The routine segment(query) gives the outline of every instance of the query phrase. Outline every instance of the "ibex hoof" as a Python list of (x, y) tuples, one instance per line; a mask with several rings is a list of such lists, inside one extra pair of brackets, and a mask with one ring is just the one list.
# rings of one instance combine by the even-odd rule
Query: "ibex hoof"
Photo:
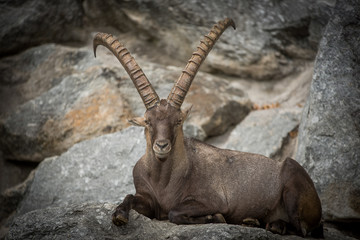
[(287, 230), (286, 226), (286, 222), (282, 221), (283, 220), (279, 220), (271, 223), (267, 223), (266, 228), (266, 230), (271, 231), (273, 233), (282, 235), (286, 234)]
[(218, 213), (218, 214), (211, 215), (207, 215), (206, 218), (206, 223), (226, 223), (226, 221), (222, 214)]
[(252, 218), (244, 218), (246, 219), (242, 219), (244, 220), (242, 221), (244, 225), (254, 227), (260, 227), (260, 223), (258, 219)]
[(219, 214), (214, 214), (213, 219), (215, 220), (212, 222), (217, 223), (226, 223), (226, 221), (222, 214), (218, 213)]
[(128, 218), (127, 218), (120, 214), (116, 212), (115, 212), (112, 217), (112, 221), (115, 225), (120, 226), (124, 225), (128, 223)]

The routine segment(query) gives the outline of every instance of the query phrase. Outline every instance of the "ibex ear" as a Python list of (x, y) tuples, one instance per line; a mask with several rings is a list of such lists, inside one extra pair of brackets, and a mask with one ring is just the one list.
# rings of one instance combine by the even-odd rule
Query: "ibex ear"
[(135, 117), (137, 118), (129, 119), (128, 118), (128, 122), (133, 125), (135, 126), (144, 127), (146, 126), (145, 122), (145, 118), (143, 117)]
[(190, 114), (192, 107), (192, 105), (183, 111), (182, 112), (183, 118), (183, 122), (187, 119)]

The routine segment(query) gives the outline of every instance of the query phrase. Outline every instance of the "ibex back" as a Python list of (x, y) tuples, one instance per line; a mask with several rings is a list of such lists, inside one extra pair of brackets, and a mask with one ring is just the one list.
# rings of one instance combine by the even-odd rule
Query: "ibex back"
[(125, 47), (109, 34), (99, 33), (94, 37), (94, 54), (98, 45), (102, 45), (108, 48), (116, 56), (131, 78), (143, 101), (147, 110), (144, 117), (135, 118), (129, 121), (135, 125), (144, 127), (147, 144), (145, 154), (137, 163), (133, 171), (133, 175), (136, 191), (136, 195), (127, 195), (124, 200), (116, 209), (113, 215), (113, 223), (117, 225), (127, 224), (130, 208), (150, 218), (167, 219), (174, 223), (179, 224), (222, 223), (243, 224), (244, 219), (254, 219), (269, 230), (283, 234), (291, 231), (304, 237), (310, 232), (322, 238), (321, 205), (312, 181), (304, 169), (295, 161), (289, 158), (282, 162), (278, 162), (261, 155), (220, 149), (196, 140), (183, 137), (182, 126), (190, 110), (181, 111), (181, 106), (193, 80), (200, 66), (217, 40), (228, 26), (236, 27), (231, 19), (226, 18), (216, 24), (200, 43), (197, 49), (193, 54), (179, 78), (172, 89), (167, 99), (160, 99), (145, 75)]

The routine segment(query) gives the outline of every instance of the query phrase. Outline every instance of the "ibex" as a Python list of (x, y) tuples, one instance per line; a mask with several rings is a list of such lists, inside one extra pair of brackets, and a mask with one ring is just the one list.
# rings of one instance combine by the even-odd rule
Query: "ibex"
[(221, 223), (242, 224), (245, 219), (253, 219), (259, 221), (263, 227), (271, 231), (283, 234), (289, 229), (301, 236), (305, 236), (309, 233), (322, 237), (323, 228), (321, 221), (322, 210), (320, 201), (312, 181), (306, 172), (295, 160), (288, 158), (282, 162), (276, 161), (261, 155), (217, 148), (197, 140), (184, 137), (182, 126), (190, 110), (181, 111), (181, 106), (193, 80), (200, 66), (222, 33), (231, 25), (235, 30), (235, 24), (231, 19), (227, 18), (214, 25), (209, 34), (202, 39), (197, 49), (192, 55), (181, 75), (174, 85), (167, 99), (160, 99), (144, 73), (124, 46), (110, 34), (98, 33), (94, 39), (94, 53), (96, 58), (96, 49), (98, 45), (102, 45), (109, 49), (117, 58), (126, 70), (132, 80), (146, 107), (145, 117), (140, 117), (129, 120), (133, 125), (145, 127), (146, 147), (146, 152), (137, 163), (133, 170), (133, 178), (136, 191), (135, 195), (128, 194), (115, 211), (112, 220), (115, 225), (127, 224), (130, 208), (150, 218), (169, 221), (176, 224), (190, 224)]

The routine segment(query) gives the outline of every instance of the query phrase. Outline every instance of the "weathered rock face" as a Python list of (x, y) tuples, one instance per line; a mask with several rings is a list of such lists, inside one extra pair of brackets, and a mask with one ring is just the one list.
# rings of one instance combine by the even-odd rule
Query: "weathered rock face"
[(231, 86), (225, 81), (207, 74), (200, 73), (198, 76), (201, 80), (193, 84), (185, 101), (184, 108), (191, 106), (193, 106), (190, 116), (184, 127), (185, 134), (189, 136), (193, 136), (199, 139), (203, 140), (208, 137), (221, 135), (226, 132), (230, 126), (235, 125), (244, 119), (250, 111), (252, 107), (252, 104), (247, 95), (242, 89)]
[[(254, 228), (235, 225), (221, 224), (193, 225), (177, 225), (164, 221), (151, 220), (143, 216), (132, 210), (130, 211), (129, 222), (126, 226), (118, 227), (112, 224), (110, 220), (113, 209), (117, 206), (109, 203), (98, 203), (96, 204), (81, 204), (73, 205), (63, 208), (55, 207), (34, 211), (17, 218), (12, 225), (9, 233), (7, 239), (67, 239), (80, 239), (84, 238), (97, 239), (200, 239), (227, 239), (280, 240), (299, 240), (304, 238), (293, 236), (284, 236), (276, 235), (259, 228)], [(343, 235), (337, 230), (329, 228), (325, 232), (325, 238), (331, 240), (336, 240), (341, 239), (348, 240), (355, 239)]]
[(0, 152), (0, 194), (7, 189), (16, 185), (24, 181), (28, 176), (33, 169), (37, 167), (38, 163), (28, 162), (20, 162), (22, 163), (12, 161), (8, 161), (4, 159), (1, 150)]
[(119, 202), (128, 194), (135, 192), (133, 184), (132, 174), (132, 170), (136, 162), (145, 152), (145, 141), (142, 128), (131, 127), (121, 132), (105, 135), (95, 139), (81, 142), (72, 147), (65, 153), (58, 157), (49, 158), (41, 163), (35, 173), (34, 178), (30, 187), (18, 209), (18, 214), (22, 214), (37, 209), (45, 208), (51, 206), (65, 206), (72, 203), (79, 204), (85, 202)]
[(41, 46), (28, 49), (20, 54), (0, 59), (0, 71), (1, 75), (0, 84), (0, 112), (4, 114), (14, 111), (17, 106), (37, 97), (59, 84), (65, 77), (74, 73), (84, 73), (92, 67), (100, 63), (93, 58), (93, 54), (87, 49), (77, 49), (51, 44), (45, 44)]
[(360, 49), (359, 41), (360, 37), (360, 6), (358, 1), (339, 1), (334, 15), (327, 26), (316, 60), (314, 74), (309, 97), (303, 112), (302, 121), (300, 128), (299, 142), (297, 159), (307, 170), (315, 183), (321, 199), (325, 218), (329, 220), (343, 221), (360, 218), (360, 180), (359, 176), (360, 168), (360, 85), (360, 67), (359, 63)]
[[(21, 61), (20, 70), (15, 78), (10, 72), (4, 76), (2, 83), (8, 94), (20, 92), (24, 99), (18, 99), (19, 103), (25, 101), (22, 105), (13, 107), (13, 111), (9, 108), (2, 120), (0, 130), (2, 136), (0, 140), (5, 157), (18, 160), (42, 161), (45, 157), (58, 154), (64, 151), (75, 143), (88, 138), (121, 129), (128, 126), (126, 119), (127, 115), (126, 105), (117, 88), (116, 79), (108, 74), (107, 69), (95, 65), (96, 61), (89, 59), (90, 51), (73, 51), (52, 45), (40, 46), (25, 53), (23, 59), (29, 58), (33, 65), (26, 65), (26, 61)], [(10, 64), (15, 61), (6, 59), (4, 65)], [(11, 98), (4, 102), (11, 102)], [(40, 59), (37, 58), (40, 51)], [(13, 72), (17, 71), (16, 67)]]
[[(238, 76), (266, 80), (283, 77), (295, 71), (300, 63), (297, 59), (314, 59), (316, 52), (316, 46), (321, 36), (322, 28), (326, 23), (333, 6), (333, 1), (327, 1), (317, 2), (305, 0), (300, 1), (270, 2), (261, 0), (251, 1), (246, 0), (221, 2), (204, 0), (191, 2), (175, 1), (136, 1), (110, 2), (105, 4), (90, 0), (86, 0), (84, 4), (84, 11), (89, 21), (98, 21), (98, 19), (106, 19), (103, 14), (113, 16), (107, 25), (115, 27), (114, 22), (124, 25), (124, 21), (129, 23), (123, 29), (141, 33), (136, 36), (140, 38), (133, 41), (133, 46), (140, 49), (151, 59), (164, 63), (172, 62), (181, 63), (187, 60), (198, 43), (201, 36), (207, 33), (210, 26), (226, 16), (233, 18), (237, 27), (236, 31), (227, 30), (219, 41), (216, 48), (209, 56), (203, 68), (209, 71), (219, 71)], [(151, 48), (147, 50), (139, 39), (145, 40)], [(113, 14), (114, 9), (119, 14)], [(158, 52), (163, 53), (160, 57)]]
[(38, 0), (34, 1), (31, 0), (27, 1), (2, 1), (0, 4), (0, 55), (18, 52), (32, 46), (42, 44), (48, 42), (65, 42), (84, 41), (83, 35), (79, 31), (83, 24), (83, 13), (81, 1), (72, 1), (50, 2), (43, 0)]
[(301, 108), (295, 108), (293, 109), (274, 109), (253, 111), (239, 124), (234, 128), (226, 141), (222, 146), (224, 148), (247, 152), (250, 152), (264, 155), (268, 157), (273, 158), (280, 153), (287, 142), (290, 141), (291, 136), (290, 132), (295, 132), (300, 123)]
[(333, 6), (333, 0), (317, 2), (309, 0), (294, 0), (283, 2), (270, 2), (262, 0), (251, 1), (247, 0), (222, 2), (204, 0), (191, 2), (158, 0), (154, 1), (143, 0), (139, 1), (114, 1), (100, 2), (91, 0), (81, 1), (64, 1), (56, 3), (49, 3), (43, 0), (34, 1), (6, 1), (1, 3), (0, 54), (9, 54), (23, 50), (31, 46), (52, 42), (61, 43), (88, 42), (90, 31), (107, 31), (120, 34), (126, 39), (129, 34), (135, 36), (129, 42), (152, 61), (176, 65), (187, 60), (198, 43), (200, 36), (206, 34), (207, 29), (213, 24), (226, 16), (234, 19), (237, 26), (237, 31), (233, 32), (228, 31), (218, 45), (205, 64), (204, 68), (213, 71), (220, 71), (240, 76), (266, 80), (285, 76), (297, 69), (298, 59), (313, 59), (316, 52), (316, 47)]

